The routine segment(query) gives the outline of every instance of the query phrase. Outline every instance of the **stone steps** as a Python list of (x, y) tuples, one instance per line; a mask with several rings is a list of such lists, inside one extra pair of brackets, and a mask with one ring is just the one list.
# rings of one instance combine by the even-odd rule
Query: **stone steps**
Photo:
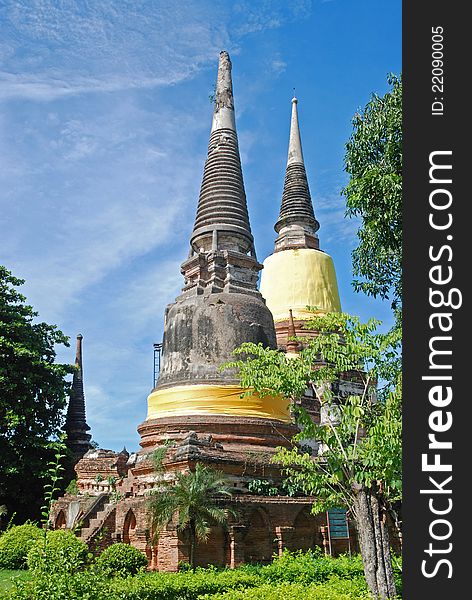
[(112, 503), (106, 503), (103, 509), (97, 512), (96, 516), (90, 519), (88, 527), (81, 529), (80, 534), (80, 538), (88, 544), (92, 539), (99, 531), (103, 525), (107, 518), (111, 512), (116, 506)]

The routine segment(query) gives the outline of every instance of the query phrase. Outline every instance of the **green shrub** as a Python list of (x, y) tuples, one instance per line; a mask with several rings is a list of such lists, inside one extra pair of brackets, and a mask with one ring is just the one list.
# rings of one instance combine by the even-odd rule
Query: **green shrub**
[(71, 531), (63, 530), (47, 531), (46, 539), (37, 540), (29, 551), (27, 557), (27, 566), (36, 574), (41, 572), (52, 573), (73, 573), (81, 569), (86, 564), (88, 557), (88, 548), (86, 544), (75, 536)]
[(118, 578), (111, 581), (109, 592), (110, 598), (124, 600), (198, 600), (205, 594), (213, 594), (253, 587), (261, 583), (259, 578), (240, 571), (227, 569), (219, 571), (213, 568), (197, 569), (193, 572), (175, 573), (152, 573), (140, 574), (134, 577), (125, 579)]
[(53, 573), (49, 575), (44, 572), (38, 574), (29, 582), (19, 582), (14, 590), (10, 590), (10, 596), (0, 595), (0, 599), (19, 600), (144, 600), (200, 600), (201, 595), (219, 593), (253, 587), (261, 582), (255, 577), (238, 571), (207, 569), (198, 569), (194, 572), (182, 573), (141, 573), (136, 576), (108, 578), (101, 573), (88, 569), (78, 573)]
[(368, 600), (370, 597), (365, 586), (365, 582), (353, 580), (344, 581), (333, 578), (322, 584), (313, 584), (306, 586), (300, 583), (286, 582), (277, 585), (265, 584), (251, 589), (247, 589), (236, 591), (231, 591), (221, 594), (208, 594), (202, 597), (198, 600)]
[(261, 577), (266, 581), (272, 583), (291, 582), (303, 584), (326, 581), (331, 574), (332, 570), (330, 563), (317, 551), (301, 552), (292, 552), (285, 550), (281, 556), (276, 558), (271, 564), (264, 566), (261, 570)]
[(133, 575), (144, 569), (148, 563), (146, 556), (136, 548), (128, 544), (122, 543), (115, 543), (105, 549), (96, 560), (97, 567), (105, 573), (112, 574)]
[(0, 536), (0, 568), (16, 570), (17, 569), (26, 569), (26, 559), (29, 549), (36, 540), (41, 539), (44, 535), (43, 531), (38, 527), (31, 523), (26, 523), (18, 526), (13, 526)]
[(118, 598), (109, 594), (109, 580), (89, 570), (72, 574), (70, 573), (41, 573), (34, 576), (31, 581), (20, 581), (4, 595), (0, 595), (0, 600), (99, 600), (118, 600)]
[(248, 565), (234, 570), (212, 567), (175, 573), (156, 572), (152, 573), (139, 573), (134, 576), (123, 576), (123, 572), (112, 578), (106, 577), (103, 570), (91, 568), (73, 573), (54, 571), (50, 574), (40, 570), (30, 582), (19, 582), (9, 596), (0, 596), (0, 600), (7, 597), (11, 600), (221, 600), (365, 600), (369, 598), (359, 556), (333, 558), (324, 556), (316, 551), (304, 553), (285, 552), (269, 565)]
[(401, 597), (403, 589), (402, 568), (402, 555), (398, 556), (394, 555), (393, 558), (393, 564), (394, 578), (397, 592)]
[(316, 548), (307, 552), (299, 551), (293, 552), (286, 550), (269, 565), (248, 565), (241, 567), (244, 571), (256, 574), (265, 582), (272, 583), (292, 582), (307, 585), (313, 583), (320, 583), (326, 581), (333, 576), (349, 579), (363, 577), (364, 573), (361, 557), (357, 555), (351, 556), (342, 556), (335, 558), (323, 555), (321, 549)]
[(71, 480), (67, 487), (65, 491), (68, 494), (74, 495), (78, 495), (79, 491), (78, 485), (76, 479), (72, 479), (74, 480)]
[(41, 598), (49, 600), (207, 600), (365, 600), (369, 598), (364, 585), (353, 580), (345, 581), (333, 579), (323, 584), (313, 584), (309, 586), (287, 582), (275, 585), (265, 584), (255, 587), (252, 580), (239, 579), (239, 588), (236, 582), (238, 578), (227, 577), (228, 573), (212, 574), (205, 582), (205, 572), (196, 572), (183, 578), (178, 574), (142, 574), (129, 578), (119, 578), (111, 581), (89, 570), (73, 574), (53, 574), (49, 576), (42, 574), (30, 582), (21, 582), (3, 598), (11, 600), (37, 600)]

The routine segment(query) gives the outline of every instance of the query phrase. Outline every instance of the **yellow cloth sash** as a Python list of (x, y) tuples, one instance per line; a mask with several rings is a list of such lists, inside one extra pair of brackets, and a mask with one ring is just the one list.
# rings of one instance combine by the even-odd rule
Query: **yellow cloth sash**
[(173, 416), (182, 416), (208, 414), (215, 414), (274, 419), (290, 423), (289, 400), (281, 396), (260, 396), (256, 393), (244, 397), (240, 397), (245, 390), (239, 386), (229, 385), (198, 385), (178, 386), (171, 388), (154, 391), (148, 396), (148, 413), (147, 420), (152, 419)]

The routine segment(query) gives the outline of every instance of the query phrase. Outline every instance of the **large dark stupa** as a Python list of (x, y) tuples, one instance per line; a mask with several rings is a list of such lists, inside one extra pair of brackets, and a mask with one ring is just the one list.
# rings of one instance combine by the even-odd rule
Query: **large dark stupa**
[(186, 431), (193, 430), (212, 435), (214, 439), (229, 444), (253, 446), (255, 435), (270, 446), (282, 443), (282, 437), (274, 435), (274, 427), (291, 430), (289, 408), (286, 400), (277, 398), (241, 397), (242, 391), (233, 371), (220, 369), (223, 363), (234, 359), (233, 350), (244, 342), (260, 343), (275, 348), (276, 340), (272, 315), (257, 288), (258, 275), (263, 266), (257, 261), (249, 219), (236, 130), (230, 60), (228, 52), (220, 52), (213, 119), (194, 228), (190, 238), (189, 256), (180, 267), (185, 280), (182, 294), (166, 309), (161, 368), (157, 385), (148, 398), (148, 417), (139, 428), (143, 448), (150, 448), (164, 438), (181, 438)]
[[(270, 258), (265, 281), (267, 303), (256, 286), (262, 265), (257, 261), (249, 219), (236, 131), (230, 58), (227, 52), (220, 52), (214, 110), (208, 150), (193, 231), (189, 232), (190, 244), (189, 255), (180, 267), (185, 281), (180, 295), (166, 309), (160, 375), (148, 398), (147, 417), (139, 426), (141, 450), (132, 454), (91, 448), (76, 465), (78, 494), (64, 496), (55, 503), (51, 516), (54, 527), (75, 527), (78, 534), (95, 551), (117, 540), (132, 544), (146, 554), (151, 569), (176, 571), (180, 562), (189, 560), (189, 538), (171, 521), (156, 541), (151, 529), (148, 508), (149, 492), (159, 493), (163, 478), (172, 480), (176, 473), (194, 471), (198, 462), (222, 472), (233, 489), (232, 497), (220, 500), (231, 515), (225, 527), (212, 522), (208, 542), (197, 545), (196, 563), (235, 567), (245, 562), (268, 562), (286, 549), (303, 551), (326, 543), (326, 515), (312, 517), (313, 498), (300, 495), (290, 496), (285, 488), (282, 467), (271, 461), (278, 447), (292, 445), (292, 437), (298, 430), (292, 419), (288, 400), (280, 397), (245, 395), (234, 372), (221, 366), (234, 358), (233, 350), (245, 342), (255, 342), (274, 349), (277, 345), (274, 318), (283, 325), (277, 344), (289, 353), (297, 350), (287, 343), (287, 336), (293, 335), (307, 303), (328, 299), (321, 308), (336, 310), (339, 304), (330, 258), (318, 249), (317, 222), (314, 216), (301, 149), (296, 107), (293, 103), (289, 156), (282, 205), (276, 228), (278, 235), (274, 254)], [(319, 419), (319, 404), (312, 395), (305, 399), (313, 419)], [(338, 550), (347, 551), (348, 540), (340, 540)], [(156, 470), (156, 456), (160, 457), (160, 467)]]

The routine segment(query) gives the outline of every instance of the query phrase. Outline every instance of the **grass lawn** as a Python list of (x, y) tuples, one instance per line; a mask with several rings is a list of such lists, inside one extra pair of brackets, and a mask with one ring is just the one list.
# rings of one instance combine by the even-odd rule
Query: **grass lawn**
[(0, 569), (0, 592), (5, 591), (11, 588), (15, 580), (21, 579), (23, 580), (28, 579), (31, 577), (30, 573), (26, 570), (14, 570)]

